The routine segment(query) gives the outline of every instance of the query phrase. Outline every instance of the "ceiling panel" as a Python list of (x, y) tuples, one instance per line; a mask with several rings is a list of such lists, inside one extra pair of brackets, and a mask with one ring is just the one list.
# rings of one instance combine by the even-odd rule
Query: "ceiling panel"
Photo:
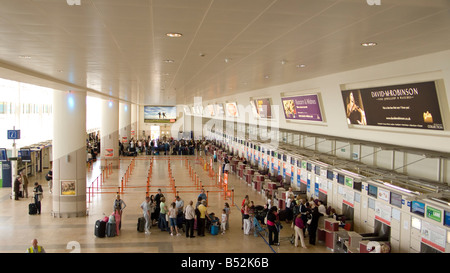
[[(0, 67), (12, 68), (12, 72), (2, 68), (0, 77), (31, 80), (44, 86), (67, 88), (93, 89), (97, 93), (141, 104), (192, 104), (194, 96), (202, 96), (203, 100), (216, 100), (220, 97), (343, 71), (439, 51), (450, 49), (450, 0), (399, 0), (383, 1), (381, 5), (369, 6), (365, 0), (189, 0), (81, 0), (81, 6), (70, 6), (63, 0), (0, 0)], [(379, 44), (374, 48), (363, 48), (360, 44), (366, 41), (374, 41)], [(182, 38), (170, 38), (165, 35), (170, 32), (183, 33)], [(307, 64), (305, 68), (298, 68), (297, 64)], [(24, 77), (23, 72), (34, 77)], [(166, 63), (169, 58), (175, 62)]]

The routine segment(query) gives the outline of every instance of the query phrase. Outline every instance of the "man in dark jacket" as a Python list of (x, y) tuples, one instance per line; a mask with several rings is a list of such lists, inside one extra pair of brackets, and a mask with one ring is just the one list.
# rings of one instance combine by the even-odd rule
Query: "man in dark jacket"
[(15, 200), (19, 200), (20, 188), (21, 180), (21, 176), (17, 176), (14, 182), (14, 198)]
[(311, 202), (311, 221), (309, 225), (308, 226), (309, 240), (309, 244), (311, 245), (315, 245), (317, 228), (318, 228), (318, 223), (320, 216), (324, 216), (318, 211), (318, 206), (313, 202)]

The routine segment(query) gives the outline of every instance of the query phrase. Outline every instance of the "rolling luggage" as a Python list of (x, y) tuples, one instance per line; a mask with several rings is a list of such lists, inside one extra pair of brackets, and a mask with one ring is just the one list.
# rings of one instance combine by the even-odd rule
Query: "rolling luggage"
[(33, 215), (37, 214), (37, 208), (35, 203), (30, 203), (29, 206), (29, 215)]
[(284, 209), (285, 210), (280, 210), (278, 214), (279, 220), (280, 221), (286, 221), (288, 218), (288, 211)]
[(137, 227), (137, 231), (139, 232), (143, 232), (145, 231), (145, 227), (146, 221), (144, 217), (139, 217), (138, 220)]
[(108, 222), (107, 224), (106, 222), (106, 236), (108, 237), (112, 237), (116, 236), (116, 225), (117, 224)]
[(212, 225), (211, 228), (211, 235), (217, 235), (219, 230), (219, 226), (217, 225)]
[(106, 227), (106, 222), (105, 222), (101, 220), (97, 220), (95, 224), (95, 229), (94, 233), (96, 237), (103, 238), (105, 237)]

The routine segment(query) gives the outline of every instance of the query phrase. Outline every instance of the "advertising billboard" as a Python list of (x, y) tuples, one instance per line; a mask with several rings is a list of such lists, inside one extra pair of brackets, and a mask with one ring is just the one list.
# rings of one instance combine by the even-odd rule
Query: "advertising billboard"
[(444, 130), (439, 104), (437, 96), (435, 82), (426, 82), (360, 89), (348, 90), (341, 91), (348, 125), (349, 124), (410, 128), (440, 130)]
[(237, 106), (235, 102), (230, 102), (232, 103), (226, 103), (225, 105), (226, 109), (226, 116), (229, 117), (238, 117), (238, 110)]
[(312, 95), (305, 95), (290, 97), (285, 97), (281, 98), (284, 111), (285, 117), (288, 120), (316, 121), (323, 121), (321, 112), (320, 108), (318, 95), (314, 94)]
[(269, 99), (267, 98), (262, 98), (264, 99), (259, 99), (251, 100), (250, 103), (252, 110), (253, 114), (258, 118), (265, 118), (269, 119), (272, 118), (271, 108), (271, 104)]
[(144, 122), (147, 123), (172, 123), (176, 122), (176, 106), (144, 106)]

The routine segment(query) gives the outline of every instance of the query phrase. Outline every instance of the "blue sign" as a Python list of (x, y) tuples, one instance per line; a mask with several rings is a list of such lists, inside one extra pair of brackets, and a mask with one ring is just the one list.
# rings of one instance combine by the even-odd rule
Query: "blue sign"
[(7, 130), (7, 139), (11, 139), (15, 140), (16, 139), (20, 139), (20, 130)]

